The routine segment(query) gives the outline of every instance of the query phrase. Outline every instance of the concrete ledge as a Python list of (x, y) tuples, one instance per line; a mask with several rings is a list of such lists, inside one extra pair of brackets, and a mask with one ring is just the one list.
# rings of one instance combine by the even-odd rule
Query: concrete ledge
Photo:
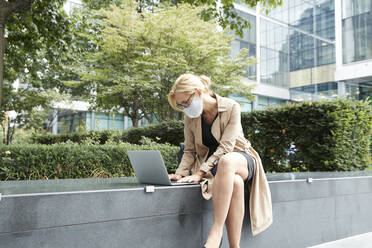
[[(74, 247), (106, 248), (113, 247), (143, 248), (150, 247), (201, 247), (207, 236), (213, 220), (212, 201), (205, 201), (201, 196), (199, 185), (179, 186), (155, 186), (155, 193), (144, 193), (144, 185), (139, 184), (132, 178), (114, 178), (110, 179), (93, 179), (33, 181), (20, 181), (0, 182), (0, 192), (2, 196), (0, 203), (0, 248), (47, 247), (47, 248)], [(328, 174), (328, 178), (313, 174), (279, 173), (267, 175), (272, 195), (274, 222), (267, 230), (252, 238), (248, 211), (244, 220), (241, 247), (257, 247), (296, 248), (307, 247), (355, 235), (372, 231), (370, 204), (372, 200), (372, 177), (369, 173), (356, 175), (352, 173)], [(228, 241), (225, 230), (223, 247), (228, 247)], [(314, 177), (312, 184), (306, 181), (306, 177)]]

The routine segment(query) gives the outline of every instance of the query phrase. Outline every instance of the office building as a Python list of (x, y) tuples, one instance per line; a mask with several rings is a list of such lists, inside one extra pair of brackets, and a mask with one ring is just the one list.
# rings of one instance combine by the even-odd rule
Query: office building
[(233, 54), (245, 47), (250, 49), (250, 55), (255, 56), (258, 62), (253, 68), (248, 68), (246, 82), (252, 84), (256, 84), (256, 89), (252, 92), (256, 95), (256, 99), (253, 103), (240, 98), (236, 99), (243, 103), (246, 111), (263, 109), (268, 106), (282, 104), (293, 101), (311, 101), (323, 99), (335, 99), (339, 97), (351, 97), (355, 99), (365, 99), (371, 95), (372, 89), (372, 1), (368, 0), (284, 0), (282, 6), (272, 10), (267, 14), (258, 8), (251, 9), (239, 1), (236, 2), (235, 7), (239, 15), (249, 21), (252, 28), (245, 30), (243, 38), (237, 36), (232, 44)]

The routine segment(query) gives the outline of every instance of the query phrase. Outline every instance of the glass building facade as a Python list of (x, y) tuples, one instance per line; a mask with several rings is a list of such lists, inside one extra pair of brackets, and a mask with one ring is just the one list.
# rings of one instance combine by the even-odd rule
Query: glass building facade
[[(262, 44), (263, 49), (267, 43), (272, 45), (267, 46), (272, 49), (274, 48), (277, 52), (271, 56), (276, 62), (265, 65), (261, 65), (262, 71), (275, 70), (275, 74), (285, 75), (272, 80), (283, 87), (290, 88), (312, 84), (328, 82), (329, 78), (319, 77), (320, 72), (314, 68), (335, 63), (335, 33), (334, 10), (334, 0), (322, 1), (310, 1), (288, 0), (283, 2), (282, 6), (270, 12), (267, 16), (269, 18), (261, 28)], [(264, 79), (263, 83), (268, 82)], [(276, 65), (280, 64), (280, 68)]]
[(343, 0), (341, 1), (335, 1), (339, 6), (339, 13), (340, 19), (338, 23), (339, 34), (338, 45), (343, 50), (338, 59), (337, 62), (338, 71), (336, 73), (337, 80), (342, 83), (346, 84), (344, 92), (347, 96), (357, 99), (364, 99), (372, 97), (372, 0)]
[[(236, 58), (240, 51), (240, 49), (247, 48), (249, 52), (248, 55), (250, 58), (251, 56), (256, 57), (256, 20), (255, 16), (237, 10), (237, 14), (241, 17), (250, 22), (250, 28), (248, 29), (243, 30), (243, 35), (242, 37), (238, 36), (236, 36), (234, 40), (231, 44), (231, 56)], [(244, 76), (249, 80), (256, 81), (257, 79), (257, 75), (256, 77), (257, 72), (255, 64), (246, 68), (246, 73)]]
[(57, 133), (63, 133), (74, 132), (85, 131), (87, 130), (86, 125), (86, 112), (82, 111), (63, 110), (58, 113), (57, 128)]
[[(64, 109), (63, 110), (59, 110), (54, 114), (50, 114), (51, 118), (47, 119), (49, 123), (53, 122), (52, 116), (56, 116), (56, 129), (55, 133), (83, 132), (93, 130), (124, 130), (133, 127), (132, 119), (121, 114), (107, 113), (98, 113), (87, 111)], [(145, 126), (149, 124), (147, 119), (144, 118), (138, 121), (138, 127)], [(47, 125), (50, 129), (52, 133), (53, 125)], [(155, 118), (153, 118), (152, 122), (156, 122)]]
[(65, 4), (64, 5), (64, 9), (66, 13), (71, 14), (74, 10), (75, 8), (79, 8), (83, 5), (82, 4), (80, 0), (67, 0)]
[(333, 1), (325, 1), (321, 2), (317, 1), (304, 1), (300, 5), (301, 1), (296, 1), (292, 0), (287, 2), (290, 15), (289, 14), (290, 35), (289, 39), (290, 47), (290, 71), (302, 70), (304, 69), (335, 63), (335, 47), (334, 43), (335, 37), (334, 12), (334, 6)]
[(261, 47), (260, 66), (260, 71), (261, 83), (267, 84), (279, 87), (289, 88), (289, 72), (290, 68), (289, 63), (289, 47), (288, 38), (289, 32), (288, 28), (266, 20), (262, 20), (261, 25), (260, 34), (261, 42), (260, 49)]
[(372, 59), (372, 0), (342, 0), (342, 23), (343, 55), (343, 62), (344, 64), (370, 59)]
[[(336, 73), (337, 69), (336, 58), (341, 55), (344, 64), (372, 60), (372, 0), (285, 0), (281, 6), (272, 10), (267, 14), (258, 9), (250, 9), (246, 6), (237, 2), (236, 7), (240, 16), (244, 13), (249, 16), (247, 20), (251, 21), (252, 32), (245, 32), (251, 36), (243, 39), (254, 41), (255, 55), (258, 61), (256, 69), (256, 76), (253, 69), (248, 72), (251, 79), (256, 78), (257, 86), (266, 89), (258, 92), (255, 102), (251, 104), (252, 109), (262, 109), (267, 106), (284, 104), (290, 101), (311, 101), (325, 99), (335, 99), (339, 97), (350, 97), (356, 99), (365, 99), (371, 96), (372, 76), (360, 79), (353, 77), (346, 80), (336, 80)], [(337, 38), (342, 40), (342, 52), (336, 54), (337, 11), (341, 13), (339, 18), (342, 23), (342, 37)], [(288, 90), (289, 95), (275, 96), (272, 92), (281, 89)], [(234, 42), (241, 43), (240, 39), (236, 38)], [(233, 50), (238, 47), (233, 44)]]

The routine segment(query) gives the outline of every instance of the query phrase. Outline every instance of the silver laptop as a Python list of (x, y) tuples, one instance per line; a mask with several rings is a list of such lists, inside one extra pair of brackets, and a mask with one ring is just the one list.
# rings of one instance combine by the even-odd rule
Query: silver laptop
[(163, 160), (160, 151), (156, 150), (133, 150), (127, 152), (129, 159), (137, 179), (140, 183), (147, 184), (170, 185), (197, 184), (199, 183), (183, 183), (173, 182), (169, 179), (167, 171)]

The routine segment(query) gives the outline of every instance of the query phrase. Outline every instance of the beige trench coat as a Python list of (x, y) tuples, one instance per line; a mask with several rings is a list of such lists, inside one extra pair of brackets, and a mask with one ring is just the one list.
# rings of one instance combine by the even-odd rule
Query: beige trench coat
[(207, 172), (201, 183), (202, 196), (208, 201), (211, 197), (214, 176), (209, 172), (212, 168), (224, 154), (235, 151), (244, 151), (252, 157), (255, 163), (255, 170), (254, 177), (248, 183), (248, 187), (250, 192), (249, 201), (249, 205), (252, 234), (254, 236), (263, 231), (273, 223), (271, 195), (269, 187), (263, 167), (259, 156), (250, 143), (244, 136), (241, 124), (241, 119), (240, 106), (236, 101), (215, 94), (218, 106), (218, 116), (213, 123), (211, 130), (213, 135), (219, 144), (217, 150), (205, 161), (208, 154), (209, 148), (202, 143), (201, 117), (195, 118), (190, 118), (185, 115), (185, 125), (184, 129), (185, 143), (184, 153), (180, 164), (175, 174), (184, 176), (188, 176), (190, 169), (193, 174), (200, 170)]

